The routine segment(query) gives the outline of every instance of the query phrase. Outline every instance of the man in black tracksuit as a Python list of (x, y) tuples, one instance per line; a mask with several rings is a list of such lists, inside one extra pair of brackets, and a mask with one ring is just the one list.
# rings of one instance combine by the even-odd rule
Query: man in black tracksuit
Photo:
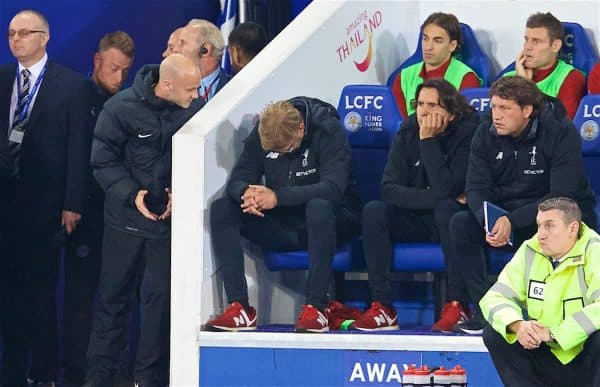
[[(306, 300), (296, 324), (296, 331), (323, 332), (328, 330), (326, 308), (328, 287), (332, 271), (331, 266), (337, 242), (348, 240), (358, 232), (360, 202), (356, 193), (351, 166), (349, 144), (334, 107), (317, 99), (305, 97), (297, 97), (269, 105), (261, 115), (260, 121), (245, 141), (243, 150), (231, 174), (225, 197), (216, 200), (211, 207), (211, 232), (216, 262), (222, 273), (226, 292), (231, 306), (221, 315), (207, 323), (207, 329), (229, 331), (256, 329), (256, 312), (249, 304), (240, 234), (270, 251), (289, 251), (307, 248), (310, 262)], [(265, 186), (259, 185), (264, 175)]]
[[(569, 119), (564, 116), (560, 121), (547, 109), (542, 109), (542, 96), (531, 81), (516, 76), (502, 78), (495, 82), (490, 91), (492, 111), (491, 120), (483, 120), (473, 138), (466, 186), (467, 202), (470, 210), (455, 214), (451, 220), (450, 231), (452, 241), (457, 253), (454, 260), (449, 261), (449, 287), (456, 286), (466, 289), (469, 299), (460, 301), (477, 303), (487, 290), (485, 247), (486, 243), (492, 247), (514, 249), (536, 232), (537, 205), (548, 198), (564, 196), (574, 199), (581, 209), (584, 222), (592, 228), (596, 228), (595, 198), (584, 170), (579, 134)], [(483, 227), (483, 201), (488, 201), (505, 209), (509, 214), (499, 217), (489, 233), (485, 233)], [(457, 330), (467, 333), (480, 333), (484, 325), (476, 306), (474, 319), (457, 325)], [(507, 245), (512, 231), (514, 238), (512, 248)]]
[(362, 226), (363, 234), (363, 246), (368, 268), (372, 299), (371, 307), (353, 324), (356, 329), (370, 331), (398, 329), (397, 315), (392, 305), (392, 296), (390, 276), (393, 254), (393, 242), (442, 242), (446, 258), (450, 253), (448, 246), (448, 223), (452, 214), (464, 207), (464, 187), (467, 170), (470, 141), (479, 121), (478, 115), (450, 83), (442, 79), (426, 80), (417, 88), (415, 97), (416, 113), (408, 117), (398, 132), (391, 147), (382, 178), (382, 200), (369, 202), (363, 210)]
[(197, 91), (200, 81), (200, 72), (192, 61), (178, 54), (172, 54), (159, 65), (149, 65), (142, 67), (136, 76), (133, 86), (119, 93), (107, 102), (98, 119), (94, 134), (91, 163), (96, 179), (105, 192), (105, 226), (102, 251), (103, 256), (99, 287), (100, 291), (99, 306), (95, 319), (88, 350), (88, 381), (93, 386), (111, 386), (120, 355), (125, 345), (125, 334), (127, 330), (129, 304), (138, 286), (141, 310), (140, 338), (134, 372), (136, 386), (163, 386), (168, 384), (170, 291), (171, 137), (200, 107)]
[[(86, 370), (86, 355), (93, 319), (92, 311), (99, 278), (102, 257), (101, 252), (104, 223), (103, 214), (104, 192), (95, 179), (90, 168), (88, 179), (88, 198), (82, 219), (77, 228), (66, 240), (64, 259), (64, 302), (62, 328), (62, 344), (63, 383), (63, 387), (81, 386), (84, 382)], [(98, 51), (94, 56), (94, 68), (91, 78), (96, 92), (92, 114), (95, 122), (106, 101), (120, 90), (134, 58), (135, 48), (132, 38), (124, 31), (114, 31), (103, 36), (99, 43)]]

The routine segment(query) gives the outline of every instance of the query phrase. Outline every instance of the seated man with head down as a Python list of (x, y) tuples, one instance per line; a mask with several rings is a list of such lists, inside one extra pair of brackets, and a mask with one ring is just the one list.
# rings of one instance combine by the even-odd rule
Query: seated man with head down
[(221, 272), (230, 306), (220, 315), (206, 324), (207, 330), (227, 331), (256, 330), (256, 310), (250, 306), (244, 268), (244, 257), (241, 245), (241, 235), (271, 251), (290, 251), (307, 249), (310, 263), (306, 300), (295, 325), (296, 332), (328, 332), (328, 292), (336, 243), (347, 241), (359, 232), (360, 205), (351, 168), (350, 149), (347, 137), (340, 125), (338, 114), (333, 106), (314, 98), (297, 97), (268, 105), (261, 114), (259, 122), (245, 141), (243, 150), (231, 174), (224, 196), (211, 204), (210, 223), (214, 254), (217, 266)]

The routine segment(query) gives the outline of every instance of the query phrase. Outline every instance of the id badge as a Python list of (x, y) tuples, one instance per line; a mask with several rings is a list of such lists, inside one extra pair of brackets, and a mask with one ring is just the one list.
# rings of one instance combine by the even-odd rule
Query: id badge
[(18, 130), (12, 129), (9, 136), (9, 141), (12, 142), (19, 144), (21, 144), (23, 140), (24, 134), (24, 132)]
[(546, 283), (532, 280), (530, 280), (529, 283), (529, 288), (528, 297), (534, 299), (542, 301), (544, 300), (544, 292)]

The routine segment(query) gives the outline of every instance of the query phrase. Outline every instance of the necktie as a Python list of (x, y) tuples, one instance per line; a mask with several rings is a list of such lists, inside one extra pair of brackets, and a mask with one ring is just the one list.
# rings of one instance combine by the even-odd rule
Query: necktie
[[(26, 102), (29, 95), (30, 83), (30, 71), (27, 69), (22, 69), (21, 74), (23, 81), (22, 89), (20, 94), (18, 97), (17, 105), (14, 112), (12, 128), (11, 129), (15, 128), (21, 121), (20, 118), (25, 108)], [(26, 117), (25, 113), (22, 117)]]
[(209, 92), (210, 91), (210, 87), (205, 86), (204, 88), (203, 99), (207, 102), (208, 102)]
[(561, 262), (562, 261), (558, 261), (552, 260), (552, 263), (551, 261), (554, 270), (558, 267)]
[[(17, 104), (13, 118), (13, 123), (11, 129), (23, 132), (25, 128), (21, 124), (26, 120), (27, 112), (23, 112), (27, 107), (27, 101), (29, 96), (30, 86), (30, 71), (26, 69), (21, 71), (23, 82), (21, 93), (19, 94)], [(19, 177), (19, 164), (21, 144), (20, 142), (9, 141), (10, 154), (13, 160), (13, 176)]]

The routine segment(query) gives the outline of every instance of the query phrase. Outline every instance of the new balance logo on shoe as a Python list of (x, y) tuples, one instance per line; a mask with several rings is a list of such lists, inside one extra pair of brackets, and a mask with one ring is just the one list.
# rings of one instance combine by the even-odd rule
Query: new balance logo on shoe
[(305, 304), (302, 309), (295, 325), (295, 332), (304, 332), (321, 333), (329, 331), (328, 318), (329, 310), (325, 308), (325, 313), (322, 312), (317, 308), (309, 304)]
[(380, 310), (380, 314), (379, 315), (374, 317), (375, 321), (376, 322), (378, 326), (389, 325), (394, 325), (397, 319), (397, 316), (393, 318), (392, 318), (386, 314), (384, 310)]
[(364, 312), (358, 320), (354, 322), (353, 327), (355, 329), (365, 331), (394, 330), (399, 329), (396, 310), (392, 307), (388, 307), (378, 302), (373, 302), (368, 310)]
[(318, 315), (317, 320), (322, 326), (326, 326), (328, 323), (328, 321), (326, 317), (319, 311), (317, 311)]
[(248, 326), (252, 325), (255, 322), (256, 318), (255, 316), (254, 320), (250, 320), (245, 310), (243, 309), (242, 309), (239, 316), (234, 316), (233, 318), (236, 325), (237, 326)]
[(232, 332), (241, 331), (256, 330), (256, 321), (257, 317), (256, 310), (251, 307), (247, 310), (238, 302), (233, 302), (223, 313), (223, 314), (206, 323), (206, 330), (213, 331), (228, 331)]

